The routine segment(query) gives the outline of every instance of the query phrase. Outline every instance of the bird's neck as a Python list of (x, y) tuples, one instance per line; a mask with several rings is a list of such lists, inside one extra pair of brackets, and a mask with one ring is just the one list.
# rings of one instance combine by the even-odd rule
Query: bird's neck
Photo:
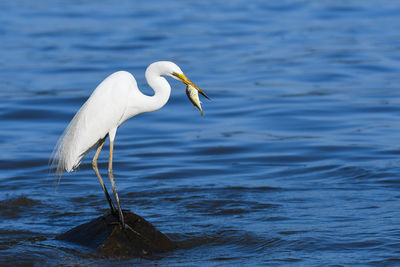
[(171, 88), (169, 84), (165, 78), (160, 76), (164, 73), (159, 73), (151, 69), (147, 69), (145, 76), (148, 84), (154, 91), (154, 96), (147, 96), (145, 99), (146, 112), (156, 111), (164, 106), (167, 102), (170, 96)]

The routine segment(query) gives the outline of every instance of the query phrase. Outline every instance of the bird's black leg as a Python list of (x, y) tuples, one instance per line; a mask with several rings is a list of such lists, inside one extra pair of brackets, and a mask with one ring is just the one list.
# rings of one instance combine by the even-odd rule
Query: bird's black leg
[(101, 176), (98, 169), (97, 160), (101, 150), (104, 144), (105, 140), (106, 139), (104, 139), (100, 141), (98, 148), (94, 157), (92, 161), (92, 166), (97, 176), (105, 194), (108, 202), (109, 203), (112, 214), (117, 214), (117, 212), (112, 202), (110, 195), (109, 195)]
[(110, 140), (110, 147), (109, 160), (108, 173), (110, 181), (113, 191), (115, 199), (117, 203), (119, 218), (121, 224), (124, 229), (126, 228), (125, 225), (123, 214), (121, 209), (118, 195), (114, 180), (114, 177), (112, 168), (113, 150), (113, 144), (114, 142)]

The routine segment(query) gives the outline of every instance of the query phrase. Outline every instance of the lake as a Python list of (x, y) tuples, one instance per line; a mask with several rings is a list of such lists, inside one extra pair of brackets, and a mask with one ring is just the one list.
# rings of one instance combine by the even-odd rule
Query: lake
[[(124, 123), (118, 130), (114, 150), (114, 174), (122, 206), (144, 217), (179, 245), (179, 249), (147, 259), (136, 258), (120, 261), (120, 265), (195, 266), (235, 266), (296, 265), (309, 266), (400, 265), (400, 259), (400, 158), (399, 133), (400, 129), (400, 4), (395, 1), (305, 1), (295, 0), (273, 1), (112, 1), (23, 0), (0, 2), (0, 152), (0, 265), (73, 266), (112, 266), (116, 261), (103, 258), (81, 247), (54, 240), (55, 236), (107, 212), (108, 205), (90, 163), (95, 151), (88, 154), (77, 171), (64, 175), (57, 184), (47, 164), (57, 140), (76, 112), (99, 83), (114, 71), (123, 70), (132, 72), (144, 94), (153, 94), (144, 77), (145, 68), (154, 61), (169, 60), (177, 63), (189, 78), (210, 96), (211, 102), (203, 98), (203, 118), (186, 97), (184, 85), (170, 78), (172, 93), (169, 103), (159, 111), (140, 115)], [(108, 142), (99, 159), (99, 167), (110, 190), (107, 174)]]

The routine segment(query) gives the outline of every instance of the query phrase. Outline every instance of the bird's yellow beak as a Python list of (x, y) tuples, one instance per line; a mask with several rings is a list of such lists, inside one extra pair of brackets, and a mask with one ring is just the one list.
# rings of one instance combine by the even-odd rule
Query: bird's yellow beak
[(192, 82), (183, 74), (180, 74), (175, 72), (171, 74), (179, 79), (179, 80), (187, 85), (190, 85), (196, 89), (199, 93), (205, 97), (210, 100), (210, 98)]

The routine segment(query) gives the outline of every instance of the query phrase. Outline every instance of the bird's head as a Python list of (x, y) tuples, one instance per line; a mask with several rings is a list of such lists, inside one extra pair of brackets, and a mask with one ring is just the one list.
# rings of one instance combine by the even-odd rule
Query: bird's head
[(174, 63), (169, 61), (160, 61), (153, 63), (147, 68), (153, 70), (161, 75), (165, 75), (173, 78), (177, 80), (182, 82), (187, 85), (191, 85), (193, 87), (201, 94), (208, 99), (210, 99), (206, 94), (190, 81), (178, 66)]
[[(203, 115), (200, 103), (201, 103), (197, 95), (196, 91), (205, 97), (210, 100), (211, 99), (190, 80), (175, 63), (168, 61), (158, 61), (150, 65), (146, 71), (146, 79), (148, 74), (154, 74), (157, 76), (161, 76), (163, 75), (171, 77), (187, 85), (186, 92), (190, 100), (195, 106), (199, 108), (200, 111)], [(188, 91), (193, 90), (190, 92)]]

